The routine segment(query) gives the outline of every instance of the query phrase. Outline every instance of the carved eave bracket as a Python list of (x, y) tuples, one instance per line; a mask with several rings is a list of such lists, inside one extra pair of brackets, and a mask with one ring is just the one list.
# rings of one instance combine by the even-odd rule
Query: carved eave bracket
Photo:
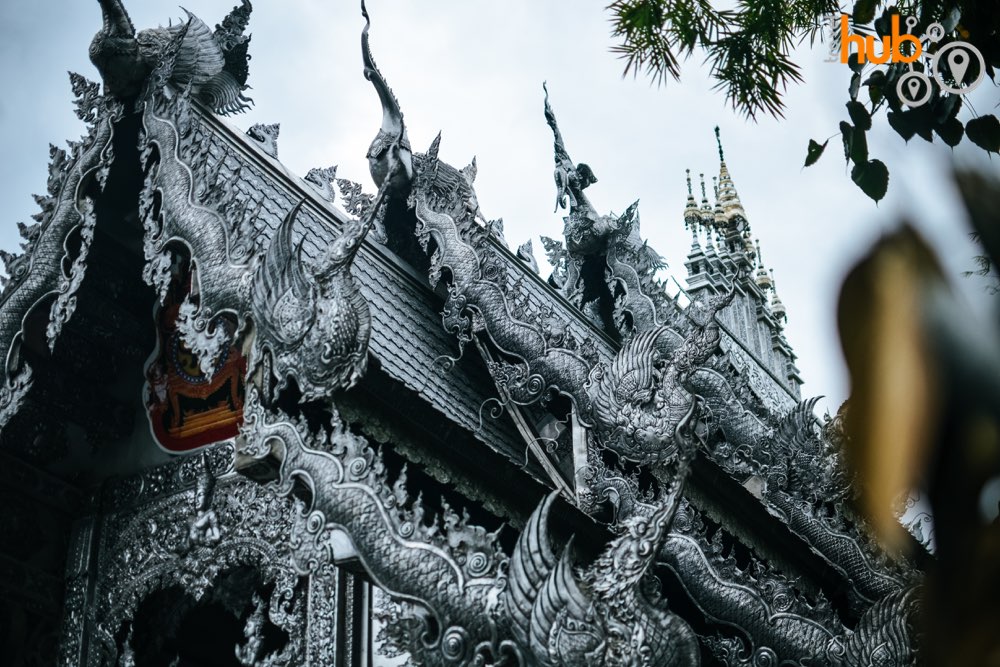
[(7, 275), (0, 298), (0, 347), (4, 355), (4, 363), (0, 371), (0, 430), (18, 410), (32, 383), (32, 370), (20, 350), (28, 321), (39, 309), (48, 310), (44, 345), (50, 352), (56, 345), (63, 328), (75, 312), (77, 292), (87, 269), (87, 259), (96, 224), (95, 201), (101, 194), (114, 158), (112, 143), (115, 124), (122, 116), (122, 106), (99, 95), (99, 85), (71, 72), (70, 78), (76, 101), (76, 113), (87, 125), (87, 133), (80, 142), (70, 142), (68, 151), (53, 146), (51, 150), (47, 195), (35, 197), (41, 209), (34, 217), (36, 223), (30, 226), (18, 224), (24, 241), (22, 254), (2, 253)]

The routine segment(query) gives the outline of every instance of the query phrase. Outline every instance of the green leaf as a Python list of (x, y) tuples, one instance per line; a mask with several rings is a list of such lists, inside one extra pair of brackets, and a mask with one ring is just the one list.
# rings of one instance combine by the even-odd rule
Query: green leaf
[(851, 150), (853, 135), (853, 126), (845, 121), (841, 121), (839, 127), (842, 135), (842, 139), (845, 161), (849, 161), (851, 156)]
[(861, 128), (855, 127), (852, 134), (850, 159), (856, 164), (864, 164), (868, 159), (868, 150), (865, 130)]
[(948, 120), (955, 118), (962, 105), (962, 96), (955, 94), (947, 94), (934, 98), (932, 105), (934, 123), (942, 124)]
[(848, 57), (848, 65), (851, 70), (856, 73), (860, 73), (863, 69), (865, 67), (865, 63), (859, 62), (859, 58), (858, 53), (851, 53)]
[(872, 125), (871, 117), (864, 104), (852, 100), (846, 104), (847, 109), (852, 122), (857, 128), (867, 131), (871, 129)]
[(845, 154), (844, 158), (857, 164), (863, 164), (867, 161), (868, 153), (865, 130), (853, 126), (849, 123), (842, 121), (840, 127)]
[(873, 105), (877, 105), (885, 96), (884, 92), (887, 82), (886, 74), (881, 70), (876, 70), (861, 83), (868, 87), (869, 98)]
[(867, 24), (873, 21), (875, 17), (876, 6), (877, 4), (876, 0), (858, 0), (854, 3), (853, 14), (853, 22), (857, 24)]
[(875, 159), (866, 163), (856, 164), (851, 173), (851, 178), (866, 195), (877, 202), (883, 198), (887, 191), (889, 176), (886, 166), (879, 160)]
[(879, 86), (872, 85), (868, 87), (869, 98), (872, 104), (877, 105), (881, 102), (884, 97), (882, 90)]
[(953, 147), (959, 144), (964, 133), (963, 124), (955, 118), (952, 118), (935, 127), (935, 131), (948, 146)]
[(810, 166), (816, 163), (823, 153), (827, 145), (829, 140), (826, 141), (822, 144), (810, 139), (807, 151), (807, 157), (805, 161), (804, 167)]
[(886, 73), (882, 70), (876, 70), (862, 82), (865, 85), (871, 85), (882, 86), (886, 84), (887, 80)]
[[(890, 6), (885, 9), (882, 14), (874, 23), (875, 32), (878, 37), (883, 37), (891, 34), (891, 22), (892, 16), (900, 13), (898, 8), (895, 6)], [(901, 18), (900, 23), (901, 28), (906, 25)]]
[(901, 136), (908, 142), (913, 137), (916, 132), (916, 123), (912, 111), (891, 111), (886, 115), (890, 126)]
[(926, 107), (918, 107), (915, 111), (918, 120), (915, 124), (915, 128), (917, 135), (929, 142), (933, 144), (933, 127), (927, 116)]
[(993, 115), (985, 115), (968, 121), (965, 128), (966, 136), (974, 143), (989, 152), (995, 152), (1000, 153), (1000, 121)]

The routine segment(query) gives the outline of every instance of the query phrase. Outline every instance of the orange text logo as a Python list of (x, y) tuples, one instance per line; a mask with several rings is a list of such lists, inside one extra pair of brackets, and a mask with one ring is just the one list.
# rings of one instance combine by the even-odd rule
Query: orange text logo
[[(900, 15), (894, 14), (891, 18), (891, 34), (881, 37), (881, 52), (877, 54), (875, 49), (876, 37), (871, 35), (863, 36), (849, 33), (849, 15), (841, 14), (841, 63), (848, 63), (852, 43), (856, 48), (858, 63), (872, 62), (878, 64), (883, 64), (890, 62), (912, 63), (921, 56), (923, 49), (920, 41), (916, 36), (909, 34), (900, 34)], [(905, 42), (911, 43), (912, 47), (906, 48), (902, 47)]]

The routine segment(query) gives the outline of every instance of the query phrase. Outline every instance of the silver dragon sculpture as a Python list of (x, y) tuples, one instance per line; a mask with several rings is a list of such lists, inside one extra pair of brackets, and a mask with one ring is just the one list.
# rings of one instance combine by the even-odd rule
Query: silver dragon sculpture
[(262, 460), (272, 458), (280, 462), (279, 493), (291, 496), (297, 484), (307, 484), (313, 503), (301, 507), (297, 520), (297, 560), (306, 572), (332, 560), (331, 532), (343, 531), (371, 579), (396, 599), (408, 603), (393, 633), (418, 664), (431, 665), (512, 664), (535, 665), (697, 665), (699, 658), (697, 639), (685, 622), (667, 609), (649, 569), (666, 536), (680, 493), (666, 497), (649, 515), (637, 516), (619, 526), (620, 531), (593, 564), (577, 575), (571, 540), (556, 558), (547, 529), (555, 496), (550, 494), (532, 514), (510, 558), (500, 549), (497, 536), (469, 523), (446, 506), (440, 517), (426, 517), (421, 500), (408, 494), (404, 474), (392, 482), (378, 453), (334, 415), (328, 431), (311, 432), (303, 419), (264, 409), (252, 389), (239, 458)]
[(149, 82), (161, 85), (168, 82), (181, 88), (190, 87), (195, 95), (218, 113), (234, 113), (248, 109), (250, 100), (242, 94), (247, 87), (247, 47), (250, 37), (243, 34), (247, 25), (252, 7), (249, 0), (242, 0), (213, 32), (201, 19), (186, 11), (187, 21), (163, 28), (148, 29), (137, 33), (121, 0), (99, 0), (104, 23), (90, 44), (90, 58), (102, 77), (108, 94), (123, 99), (133, 98), (144, 93)]
[(619, 532), (594, 563), (579, 573), (575, 572), (571, 558), (572, 542), (568, 542), (558, 556), (554, 550), (547, 528), (556, 494), (550, 494), (533, 513), (515, 546), (503, 599), (517, 645), (530, 648), (529, 655), (541, 665), (561, 666), (582, 665), (696, 665), (701, 662), (697, 638), (686, 622), (668, 610), (663, 600), (658, 599), (659, 587), (651, 572), (651, 566), (668, 532), (679, 495), (666, 499), (649, 514), (632, 516), (618, 527)]
[(296, 379), (304, 401), (313, 401), (328, 397), (330, 392), (352, 388), (365, 372), (371, 328), (371, 317), (368, 305), (355, 282), (351, 270), (352, 261), (375, 220), (374, 209), (364, 222), (351, 221), (325, 252), (316, 267), (310, 266), (303, 260), (301, 243), (295, 248), (292, 242), (292, 225), (302, 205), (301, 201), (286, 215), (255, 274), (252, 298), (254, 321), (256, 325), (253, 359), (259, 365), (267, 355), (271, 365), (271, 372), (279, 381), (279, 392), (292, 376)]
[[(217, 208), (215, 200), (232, 201), (232, 195), (226, 193), (226, 155), (204, 174), (195, 173), (185, 164), (183, 147), (198, 139), (190, 128), (190, 102), (186, 95), (176, 93), (173, 98), (158, 97), (145, 109), (142, 151), (149, 166), (140, 204), (145, 231), (146, 280), (163, 294), (169, 279), (169, 267), (178, 248), (184, 247), (196, 269), (198, 301), (190, 299), (181, 306), (178, 326), (186, 345), (197, 354), (203, 369), (210, 374), (215, 359), (240, 336), (252, 331), (249, 365), (251, 375), (264, 368), (275, 380), (279, 392), (293, 377), (304, 401), (324, 400), (334, 392), (352, 387), (365, 372), (371, 327), (370, 311), (352, 275), (352, 264), (367, 235), (382, 214), (389, 187), (386, 183), (361, 220), (348, 220), (338, 234), (312, 261), (303, 256), (301, 239), (295, 244), (295, 221), (306, 215), (301, 201), (292, 206), (266, 246), (255, 254), (233, 242), (231, 230), (257, 215), (248, 205)], [(189, 233), (195, 220), (198, 234)]]

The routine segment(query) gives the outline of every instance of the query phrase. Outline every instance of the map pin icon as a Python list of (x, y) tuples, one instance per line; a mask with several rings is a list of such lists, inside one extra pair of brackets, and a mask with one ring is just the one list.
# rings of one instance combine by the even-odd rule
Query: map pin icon
[(920, 82), (917, 78), (912, 78), (907, 84), (910, 94), (910, 100), (914, 101), (918, 99), (918, 93), (920, 86)]
[(964, 80), (969, 64), (970, 59), (968, 54), (962, 49), (953, 49), (948, 55), (948, 64), (957, 86), (961, 86)]

